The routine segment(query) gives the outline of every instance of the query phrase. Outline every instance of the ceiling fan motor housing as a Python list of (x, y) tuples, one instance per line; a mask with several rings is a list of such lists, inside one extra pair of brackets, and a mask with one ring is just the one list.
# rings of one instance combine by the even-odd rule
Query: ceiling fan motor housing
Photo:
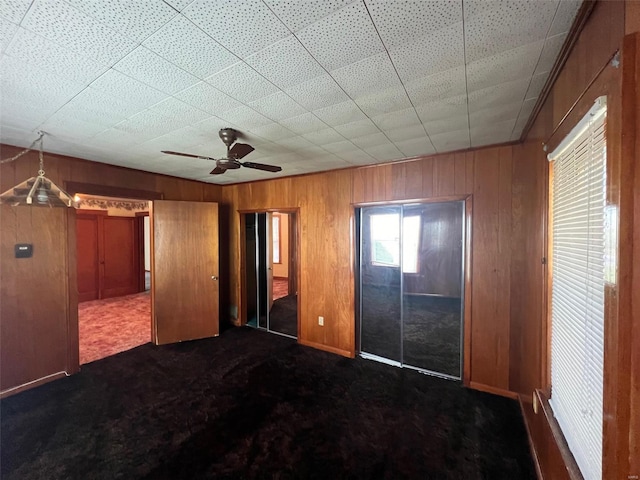
[(228, 148), (234, 143), (237, 138), (237, 135), (235, 130), (231, 128), (224, 128), (219, 130), (219, 136), (223, 142)]

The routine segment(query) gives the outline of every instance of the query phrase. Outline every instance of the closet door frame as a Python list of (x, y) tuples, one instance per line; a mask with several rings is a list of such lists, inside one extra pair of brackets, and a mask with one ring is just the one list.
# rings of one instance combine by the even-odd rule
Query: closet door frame
[[(472, 235), (473, 195), (453, 195), (446, 196), (423, 198), (414, 198), (386, 201), (351, 203), (352, 211), (351, 215), (352, 221), (352, 255), (355, 272), (361, 259), (358, 258), (359, 247), (357, 243), (359, 235), (355, 234), (358, 225), (356, 217), (358, 210), (367, 207), (401, 206), (411, 204), (444, 203), (460, 201), (464, 202), (463, 241), (463, 262), (464, 268), (463, 287), (464, 291), (462, 302), (463, 308), (462, 331), (462, 365), (461, 380), (464, 386), (470, 386), (471, 372), (471, 343), (472, 321), (472, 299), (471, 295), (472, 287)], [(355, 274), (355, 292), (359, 292), (360, 288), (357, 284), (360, 280), (359, 275)], [(354, 344), (360, 352), (360, 338), (356, 338)], [(358, 332), (359, 328), (354, 328), (354, 334), (359, 337)], [(359, 305), (358, 298), (354, 304)]]

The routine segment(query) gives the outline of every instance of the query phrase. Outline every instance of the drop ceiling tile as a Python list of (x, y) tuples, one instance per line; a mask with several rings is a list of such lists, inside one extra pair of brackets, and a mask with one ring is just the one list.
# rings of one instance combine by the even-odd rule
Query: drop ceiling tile
[(115, 64), (113, 68), (142, 82), (150, 86), (169, 94), (173, 94), (183, 90), (199, 82), (198, 78), (179, 68), (143, 46), (140, 46), (131, 53)]
[(321, 146), (326, 150), (334, 154), (342, 154), (354, 151), (360, 149), (351, 142), (347, 140), (342, 140), (335, 142), (331, 143), (327, 143)]
[(11, 41), (14, 35), (18, 29), (18, 25), (11, 22), (1, 17), (0, 18), (0, 53), (3, 53)]
[(182, 101), (176, 98), (168, 98), (154, 105), (149, 109), (171, 119), (178, 129), (183, 124), (191, 124), (199, 122), (210, 116), (201, 109), (198, 109), (193, 106)]
[(516, 119), (514, 118), (505, 122), (501, 122), (487, 125), (486, 124), (476, 128), (472, 128), (470, 133), (471, 139), (471, 147), (477, 147), (487, 145), (504, 143), (510, 141)]
[(407, 82), (419, 78), (464, 65), (464, 44), (463, 23), (459, 22), (428, 34), (413, 41), (401, 45), (390, 50), (389, 54), (403, 82)]
[(183, 14), (225, 47), (243, 59), (256, 52), (286, 37), (290, 33), (286, 27), (261, 0), (247, 0), (230, 2), (224, 1), (196, 0), (183, 10)]
[(365, 114), (370, 117), (406, 109), (412, 106), (408, 96), (404, 88), (400, 85), (395, 87), (389, 88), (371, 93), (366, 95), (355, 98), (355, 101)]
[[(0, 124), (3, 126), (0, 129), (0, 136), (4, 139), (4, 129), (8, 127), (21, 130), (33, 131), (47, 119), (49, 115), (55, 112), (56, 108), (55, 106), (42, 105), (37, 103), (31, 104), (9, 100), (3, 98), (0, 110)], [(34, 137), (29, 143), (35, 139)]]
[[(212, 143), (210, 144), (216, 144), (220, 141), (219, 138), (218, 133), (220, 129), (229, 127), (241, 130), (237, 125), (230, 124), (230, 122), (215, 116), (211, 116), (206, 119), (191, 125), (195, 130), (203, 133)], [(220, 143), (223, 152), (224, 150), (224, 144)], [(203, 153), (203, 155), (209, 155), (209, 153)]]
[(141, 111), (145, 107), (140, 107), (89, 87), (85, 89), (76, 96), (61, 108), (60, 112), (83, 121), (94, 123), (102, 126), (106, 128), (111, 127), (117, 123)]
[(459, 116), (465, 115), (467, 112), (467, 100), (466, 95), (463, 96), (453, 97), (437, 102), (421, 105), (416, 107), (416, 111), (418, 115), (423, 123), (443, 118)]
[(306, 113), (302, 115), (282, 120), (279, 123), (297, 134), (301, 135), (326, 129), (327, 125), (311, 113)]
[(258, 136), (264, 139), (272, 141), (276, 141), (284, 139), (295, 136), (295, 134), (283, 126), (277, 123), (271, 123), (271, 124), (249, 129), (249, 131)]
[(534, 107), (537, 102), (537, 97), (532, 99), (526, 100), (523, 104), (517, 119), (512, 135), (511, 140), (518, 140), (533, 111)]
[(508, 50), (545, 39), (551, 25), (559, 0), (537, 0), (533, 2), (524, 2), (520, 0), (465, 0), (465, 22), (466, 56), (467, 62), (472, 62)]
[(309, 110), (313, 110), (343, 102), (349, 99), (349, 98), (329, 74), (324, 73), (307, 81), (285, 89), (286, 93), (299, 104)]
[(315, 22), (354, 1), (355, 0), (307, 0), (300, 2), (285, 0), (265, 0), (265, 2), (284, 24), (292, 31), (297, 31)]
[(221, 71), (239, 61), (238, 57), (234, 55), (191, 22), (181, 15), (177, 15), (160, 29), (144, 41), (143, 45), (162, 57), (190, 73), (203, 79)]
[(228, 120), (230, 123), (241, 126), (243, 130), (248, 129), (255, 128), (272, 123), (272, 120), (264, 116), (253, 109), (245, 105), (240, 106), (224, 112), (219, 115), (218, 116), (224, 120)]
[(102, 0), (65, 0), (79, 10), (114, 30), (118, 31), (139, 42), (146, 38), (161, 27), (178, 13), (163, 1), (149, 1), (141, 2), (126, 0), (110, 0), (106, 2)]
[(451, 117), (447, 117), (426, 122), (423, 124), (426, 131), (430, 136), (442, 133), (453, 131), (468, 129), (469, 127), (469, 117), (466, 115)]
[(166, 3), (170, 5), (174, 8), (179, 11), (181, 11), (185, 8), (191, 3), (194, 1), (192, 0), (162, 0)]
[(328, 70), (334, 70), (357, 61), (384, 51), (384, 47), (367, 12), (365, 5), (361, 2), (355, 2), (344, 7), (308, 26), (297, 32), (296, 36), (320, 64)]
[(471, 113), (488, 107), (501, 105), (514, 102), (523, 101), (531, 80), (530, 78), (524, 78), (515, 80), (484, 88), (479, 90), (473, 91), (469, 93), (469, 112)]
[[(44, 115), (48, 113), (52, 113), (66, 103), (85, 87), (81, 84), (63, 75), (55, 75), (32, 64), (26, 63), (18, 59), (4, 55), (0, 60), (0, 91), (2, 95), (3, 109), (7, 102), (11, 101), (18, 105), (39, 105)], [(28, 83), (24, 79), (29, 79)]]
[(310, 148), (314, 146), (311, 142), (304, 138), (300, 136), (293, 136), (295, 137), (284, 138), (277, 141), (276, 142), (277, 145), (289, 151), (293, 152), (297, 152), (304, 149)]
[(98, 62), (111, 65), (136, 47), (136, 43), (122, 34), (105, 26), (66, 3), (59, 1), (36, 1), (23, 19), (21, 26), (54, 42), (91, 58)]
[(421, 122), (412, 106), (411, 108), (379, 115), (371, 118), (372, 121), (382, 130), (419, 125)]
[(464, 65), (456, 68), (443, 71), (429, 76), (418, 78), (409, 82), (405, 82), (405, 86), (409, 97), (414, 105), (419, 105), (429, 103), (456, 96), (465, 95), (467, 91)]
[(462, 130), (448, 132), (430, 136), (432, 142), (437, 152), (443, 152), (466, 149), (471, 147), (470, 138), (470, 133), (468, 129), (464, 129)]
[(58, 112), (46, 120), (41, 126), (41, 129), (47, 132), (48, 134), (68, 140), (77, 141), (86, 140), (104, 130), (104, 126), (93, 123), (86, 122), (73, 116)]
[(119, 131), (135, 136), (138, 140), (134, 143), (139, 143), (156, 137), (181, 127), (173, 119), (153, 110), (145, 110), (115, 125), (113, 129)]
[(547, 36), (553, 36), (562, 33), (568, 32), (570, 29), (577, 13), (582, 3), (582, 0), (560, 0), (550, 29)]
[(395, 146), (401, 151), (404, 157), (408, 157), (423, 156), (434, 154), (436, 150), (427, 137), (422, 138), (418, 138), (399, 142), (395, 142)]
[(102, 147), (107, 148), (112, 148), (117, 151), (121, 148), (137, 144), (144, 140), (135, 134), (114, 128), (110, 128), (92, 137), (91, 142), (94, 147), (98, 148)]
[(245, 62), (251, 66), (264, 77), (280, 88), (285, 89), (319, 76), (326, 72), (300, 43), (295, 36), (291, 35), (246, 58)]
[(379, 162), (398, 160), (406, 157), (392, 142), (387, 142), (387, 143), (371, 147), (363, 148), (364, 151), (370, 155)]
[(321, 146), (327, 143), (332, 143), (344, 140), (346, 139), (332, 128), (325, 128), (325, 129), (301, 135), (306, 139), (315, 144)]
[(101, 64), (96, 62), (71, 50), (60, 46), (40, 36), (19, 27), (5, 53), (22, 61), (44, 69), (57, 75), (61, 75), (71, 79), (75, 82), (86, 85), (102, 74), (108, 68)]
[(241, 103), (205, 82), (200, 82), (180, 92), (175, 94), (176, 98), (212, 115), (220, 115), (229, 110), (239, 107)]
[(277, 87), (263, 77), (248, 65), (244, 62), (240, 62), (220, 72), (205, 79), (206, 82), (242, 102), (247, 103), (264, 97), (278, 91)]
[(352, 100), (344, 102), (315, 110), (314, 109), (314, 114), (323, 121), (330, 126), (334, 126), (366, 119), (366, 116)]
[(90, 84), (90, 87), (100, 92), (103, 92), (119, 100), (129, 104), (138, 111), (164, 100), (168, 95), (158, 90), (113, 69), (110, 69)]
[(22, 19), (27, 12), (33, 0), (4, 0), (0, 5), (0, 17), (5, 19), (12, 23), (19, 24)]
[(360, 148), (364, 149), (390, 143), (389, 139), (381, 132), (376, 133), (358, 137), (350, 138), (351, 142)]
[(399, 1), (377, 0), (366, 0), (365, 2), (372, 17), (375, 25), (387, 49), (410, 42), (426, 33), (435, 31), (462, 21), (462, 3), (458, 0), (442, 0), (420, 1), (403, 0)]
[(545, 73), (534, 75), (532, 78), (526, 94), (525, 99), (537, 98), (541, 92), (547, 80), (549, 74), (546, 71)]
[(366, 119), (360, 120), (340, 125), (336, 125), (334, 129), (346, 138), (359, 137), (376, 133), (380, 133), (380, 129), (368, 118)]
[(522, 101), (519, 102), (511, 103), (478, 110), (469, 114), (469, 123), (471, 130), (482, 128), (485, 126), (516, 119), (522, 107)]
[(467, 84), (469, 91), (477, 90), (501, 83), (522, 78), (530, 78), (533, 74), (535, 68), (541, 53), (544, 41), (540, 41), (509, 50), (472, 62), (467, 65)]
[(361, 149), (357, 149), (352, 151), (341, 153), (335, 154), (352, 165), (368, 165), (373, 163), (377, 160), (370, 155)]
[(411, 126), (399, 128), (386, 129), (384, 132), (387, 137), (391, 141), (396, 144), (401, 143), (405, 141), (414, 140), (427, 137), (424, 126), (421, 124)]
[(355, 98), (370, 94), (380, 90), (401, 86), (400, 82), (393, 66), (386, 52), (372, 56), (330, 72), (331, 75), (350, 97)]
[(554, 65), (557, 57), (566, 38), (566, 34), (563, 33), (546, 39), (541, 55), (535, 69), (535, 74), (550, 72)]
[(252, 102), (249, 105), (256, 110), (269, 118), (277, 121), (306, 113), (306, 110), (289, 97), (284, 92), (280, 91)]

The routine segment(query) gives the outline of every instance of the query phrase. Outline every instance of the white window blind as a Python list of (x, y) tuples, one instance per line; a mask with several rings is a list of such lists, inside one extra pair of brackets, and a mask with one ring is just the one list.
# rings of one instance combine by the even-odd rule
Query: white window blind
[(553, 234), (551, 320), (551, 376), (552, 390), (550, 402), (555, 416), (585, 480), (602, 479), (603, 370), (604, 330), (604, 252), (604, 226), (606, 163), (605, 121), (606, 115), (606, 100), (602, 96), (585, 117), (549, 157), (553, 164), (552, 202), (552, 230)]

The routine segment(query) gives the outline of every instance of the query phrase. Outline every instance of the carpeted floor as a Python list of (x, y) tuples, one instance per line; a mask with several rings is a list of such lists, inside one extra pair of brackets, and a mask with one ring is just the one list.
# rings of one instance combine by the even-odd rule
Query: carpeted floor
[(80, 363), (85, 364), (135, 347), (151, 341), (151, 315), (150, 294), (149, 291), (120, 297), (84, 302), (80, 303), (78, 307), (79, 319)]
[(269, 315), (269, 324), (270, 330), (292, 336), (297, 337), (298, 324), (297, 319), (297, 295), (288, 295), (274, 301), (272, 308)]
[(277, 277), (273, 277), (273, 288), (272, 295), (274, 301), (285, 296), (289, 295), (289, 288), (288, 279)]
[(461, 388), (459, 384), (359, 358), (349, 359), (298, 345), (293, 340), (246, 327), (227, 330), (218, 338), (161, 346), (147, 345), (86, 365), (82, 372), (0, 401), (1, 474), (3, 479), (282, 479), (378, 479), (533, 480), (535, 476), (519, 407), (515, 401)]

